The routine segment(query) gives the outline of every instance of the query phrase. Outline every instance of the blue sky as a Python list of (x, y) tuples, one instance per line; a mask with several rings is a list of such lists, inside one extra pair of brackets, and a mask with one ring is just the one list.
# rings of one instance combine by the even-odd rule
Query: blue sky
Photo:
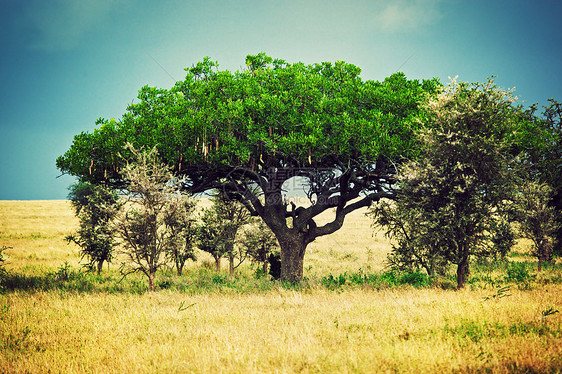
[(246, 55), (263, 51), (275, 58), (307, 63), (342, 60), (358, 65), (362, 70), (362, 79), (381, 80), (398, 70), (415, 79), (438, 77), (444, 83), (456, 75), (460, 81), (485, 81), (490, 75), (497, 75), (496, 82), (503, 88), (515, 88), (521, 103), (545, 105), (550, 97), (562, 100), (562, 82), (560, 64), (562, 60), (561, 1), (508, 0), (504, 1), (416, 0), (277, 1), (271, 0), (201, 1), (65, 0), (0, 0), (0, 200), (65, 199), (73, 179), (67, 176), (60, 177), (54, 160), (69, 148), (75, 135), (83, 131), (92, 131), (96, 118), (119, 118), (144, 84), (167, 88), (184, 77), (184, 69), (209, 56), (224, 69), (237, 70), (243, 66)]

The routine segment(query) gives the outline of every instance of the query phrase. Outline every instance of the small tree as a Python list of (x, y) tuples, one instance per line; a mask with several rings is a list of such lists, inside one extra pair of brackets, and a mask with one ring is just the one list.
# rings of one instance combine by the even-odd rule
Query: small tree
[(204, 209), (201, 218), (201, 222), (197, 231), (197, 244), (199, 249), (210, 254), (214, 258), (216, 270), (219, 273), (221, 265), (221, 260), (224, 256), (226, 252), (226, 247), (221, 235), (221, 221), (215, 211), (211, 209)]
[(168, 258), (174, 263), (178, 275), (182, 275), (183, 268), (187, 260), (191, 260), (196, 261), (196, 257), (194, 251), (194, 245), (196, 240), (197, 230), (196, 221), (194, 217), (195, 203), (191, 198), (184, 198), (176, 204), (170, 206), (170, 210), (166, 212), (164, 219), (165, 226), (169, 228), (171, 236), (174, 239), (167, 251)]
[(233, 277), (235, 269), (246, 259), (245, 251), (240, 251), (235, 244), (237, 234), (240, 228), (250, 222), (250, 213), (242, 204), (237, 201), (229, 199), (224, 192), (216, 193), (212, 198), (213, 204), (211, 209), (205, 210), (202, 219), (202, 225), (199, 236), (200, 240), (200, 249), (210, 253), (215, 260), (217, 271), (220, 271), (220, 259), (225, 256), (229, 259), (229, 274)]
[(261, 219), (255, 219), (256, 224), (254, 226), (246, 228), (243, 233), (241, 241), (241, 245), (245, 248), (245, 251), (253, 261), (262, 265), (262, 274), (268, 274), (268, 269), (269, 257), (273, 252), (278, 253), (279, 245), (273, 233)]
[(66, 236), (66, 241), (76, 243), (81, 249), (82, 258), (88, 258), (88, 263), (87, 265), (89, 269), (97, 269), (97, 273), (100, 274), (104, 263), (111, 261), (115, 245), (115, 234), (111, 226), (111, 222), (120, 207), (119, 198), (115, 191), (107, 187), (100, 185), (96, 185), (86, 182), (70, 185), (70, 192), (68, 196), (79, 220), (79, 228), (76, 233)]
[(562, 255), (562, 138), (562, 103), (550, 98), (550, 104), (544, 107), (543, 111), (540, 115), (536, 116), (537, 106), (533, 105), (527, 112), (529, 118), (529, 122), (538, 125), (529, 127), (526, 139), (525, 149), (528, 157), (527, 160), (531, 167), (532, 179), (549, 185), (552, 189), (549, 204), (556, 210), (557, 229), (553, 236), (553, 252)]
[(169, 225), (171, 216), (177, 213), (185, 203), (177, 191), (177, 185), (182, 182), (177, 180), (166, 165), (160, 162), (156, 148), (149, 152), (136, 150), (128, 143), (127, 148), (131, 153), (133, 162), (127, 164), (122, 172), (128, 182), (127, 189), (129, 193), (126, 197), (126, 203), (116, 219), (115, 228), (121, 239), (123, 246), (121, 253), (125, 256), (126, 260), (122, 265), (121, 270), (124, 276), (139, 271), (145, 274), (149, 281), (149, 290), (154, 292), (155, 273), (166, 264), (165, 253), (167, 249), (175, 247), (180, 239), (178, 231), (171, 230)]
[(502, 218), (502, 205), (510, 196), (514, 188), (516, 159), (512, 153), (515, 136), (518, 130), (519, 110), (512, 105), (513, 99), (510, 93), (497, 88), (490, 79), (486, 84), (457, 83), (453, 81), (436, 99), (431, 100), (427, 108), (427, 117), (421, 119), (426, 123), (426, 129), (420, 132), (420, 157), (400, 167), (398, 175), (400, 192), (394, 207), (383, 205), (381, 211), (374, 214), (380, 224), (387, 224), (389, 229), (398, 239), (398, 259), (407, 265), (409, 261), (428, 269), (428, 273), (447, 263), (457, 264), (457, 288), (463, 288), (469, 276), (470, 256), (482, 257), (491, 255), (497, 250), (493, 245), (494, 230), (504, 227), (495, 223)]
[(549, 204), (552, 193), (552, 188), (545, 183), (527, 182), (516, 196), (515, 214), (520, 225), (520, 231), (522, 236), (533, 241), (533, 254), (538, 258), (538, 271), (542, 271), (542, 262), (548, 262), (552, 260), (553, 240), (559, 227), (556, 215), (556, 208)]

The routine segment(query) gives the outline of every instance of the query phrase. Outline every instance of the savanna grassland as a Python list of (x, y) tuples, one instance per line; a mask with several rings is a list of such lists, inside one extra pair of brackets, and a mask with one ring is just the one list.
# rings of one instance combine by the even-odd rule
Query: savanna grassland
[(82, 272), (77, 247), (64, 241), (64, 237), (76, 228), (77, 222), (68, 201), (0, 201), (0, 246), (7, 246), (7, 274), (0, 291), (0, 372), (49, 372), (222, 373), (273, 372), (277, 373), (392, 372), (562, 372), (562, 312), (562, 271), (560, 263), (548, 266), (540, 274), (535, 271), (536, 263), (527, 254), (528, 244), (521, 242), (506, 261), (473, 263), (470, 282), (464, 290), (454, 291), (454, 277), (429, 279), (421, 274), (398, 274), (386, 268), (385, 259), (391, 246), (381, 233), (373, 237), (369, 221), (360, 210), (348, 217), (343, 229), (310, 245), (305, 260), (305, 282), (297, 287), (255, 277), (255, 266), (243, 263), (234, 278), (214, 272), (210, 259), (201, 254), (197, 263), (190, 262), (184, 275), (180, 277), (168, 270), (157, 274), (158, 291), (147, 293), (145, 279), (139, 275), (121, 279), (116, 260), (99, 275)]

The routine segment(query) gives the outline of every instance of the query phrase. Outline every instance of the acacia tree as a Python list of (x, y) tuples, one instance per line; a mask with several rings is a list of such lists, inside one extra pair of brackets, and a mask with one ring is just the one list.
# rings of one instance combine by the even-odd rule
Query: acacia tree
[(132, 161), (125, 166), (122, 172), (128, 183), (128, 195), (124, 196), (125, 201), (123, 208), (116, 217), (114, 227), (121, 239), (122, 245), (121, 253), (127, 260), (122, 263), (121, 270), (124, 276), (136, 272), (143, 272), (149, 280), (149, 290), (154, 292), (155, 275), (158, 269), (166, 265), (165, 252), (179, 243), (181, 238), (177, 231), (169, 226), (176, 221), (172, 221), (168, 218), (174, 215), (184, 205), (184, 201), (177, 191), (177, 180), (166, 165), (159, 160), (156, 148), (149, 151), (139, 151), (129, 144), (127, 148), (132, 155)]
[(88, 267), (92, 269), (96, 268), (99, 275), (101, 273), (104, 262), (110, 262), (112, 258), (115, 245), (115, 234), (111, 225), (113, 219), (117, 213), (120, 207), (119, 197), (115, 191), (103, 185), (94, 185), (87, 182), (75, 184), (70, 187), (69, 198), (79, 220), (79, 228), (76, 233), (66, 236), (67, 241), (76, 243), (81, 249), (82, 258), (88, 257)]
[(513, 105), (512, 93), (497, 88), (491, 79), (485, 84), (457, 83), (453, 80), (439, 96), (429, 102), (427, 115), (424, 119), (428, 127), (420, 132), (422, 150), (420, 157), (400, 167), (399, 192), (394, 205), (380, 205), (373, 213), (379, 223), (388, 225), (389, 231), (400, 238), (398, 257), (401, 261), (422, 265), (431, 274), (434, 269), (452, 263), (457, 265), (457, 288), (463, 288), (467, 280), (471, 256), (488, 256), (495, 251), (493, 244), (500, 235), (494, 235), (496, 231), (505, 229), (505, 225), (497, 223), (502, 220), (503, 205), (511, 196), (517, 177), (517, 159), (513, 153), (514, 145), (521, 128), (520, 110)]
[[(157, 147), (163, 159), (176, 173), (186, 177), (185, 189), (195, 192), (218, 189), (244, 204), (253, 215), (260, 216), (278, 239), (281, 250), (281, 276), (288, 280), (300, 280), (303, 274), (303, 261), (307, 246), (319, 236), (331, 234), (341, 227), (347, 214), (389, 195), (389, 186), (393, 181), (394, 165), (416, 152), (414, 133), (419, 124), (416, 120), (420, 110), (420, 103), (440, 85), (436, 80), (419, 81), (409, 80), (401, 73), (394, 74), (381, 82), (361, 80), (359, 67), (344, 62), (311, 64), (290, 63), (261, 54), (246, 57), (247, 70), (232, 72), (218, 69), (218, 64), (207, 58), (188, 70), (186, 78), (168, 90), (145, 86), (140, 90), (137, 103), (131, 104), (121, 121), (99, 119), (93, 133), (82, 133), (76, 136), (70, 149), (56, 161), (61, 172), (79, 176), (84, 179), (124, 187), (127, 183), (120, 171), (122, 167), (118, 155), (126, 140), (137, 146)], [(306, 180), (309, 203), (297, 206), (284, 200), (284, 185), (295, 176)], [(334, 207), (335, 211), (332, 221), (319, 226), (315, 219), (321, 213)]]

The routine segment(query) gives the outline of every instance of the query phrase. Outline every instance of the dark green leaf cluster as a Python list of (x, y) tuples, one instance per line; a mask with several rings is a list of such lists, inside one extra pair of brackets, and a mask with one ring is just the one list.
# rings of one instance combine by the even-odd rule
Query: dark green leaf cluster
[(520, 187), (514, 199), (513, 216), (518, 221), (521, 236), (532, 240), (533, 244), (533, 254), (538, 258), (538, 269), (541, 271), (542, 261), (552, 261), (553, 251), (553, 241), (556, 231), (560, 229), (560, 218), (554, 206), (549, 204), (553, 190), (548, 184), (529, 181)]
[(100, 185), (96, 185), (86, 182), (71, 185), (69, 194), (68, 196), (79, 220), (79, 228), (76, 233), (66, 237), (67, 241), (76, 243), (81, 249), (82, 258), (86, 257), (88, 260), (87, 268), (94, 269), (100, 272), (104, 262), (111, 262), (115, 245), (115, 233), (111, 225), (112, 220), (116, 215), (121, 205), (118, 196), (115, 191), (107, 187)]
[[(203, 211), (197, 235), (198, 243), (198, 248), (203, 251), (210, 253), (216, 261), (217, 270), (219, 270), (221, 257), (229, 257), (231, 275), (235, 268), (243, 262), (247, 256), (247, 251), (236, 245), (237, 234), (242, 226), (247, 225), (250, 221), (250, 216), (249, 212), (240, 202), (228, 199), (226, 195), (222, 193), (216, 193), (211, 199), (213, 203), (212, 207)], [(235, 260), (238, 260), (238, 264), (235, 264)]]
[(188, 197), (184, 197), (174, 204), (170, 205), (169, 209), (165, 211), (163, 221), (172, 239), (169, 244), (168, 248), (166, 252), (167, 256), (174, 264), (178, 275), (181, 275), (184, 267), (188, 260), (196, 261), (195, 248), (196, 238), (198, 226), (196, 222), (194, 213), (196, 204), (194, 200)]
[(267, 269), (269, 255), (278, 254), (279, 248), (279, 244), (273, 233), (262, 220), (258, 218), (253, 226), (247, 228), (243, 233), (241, 240), (241, 244), (245, 249), (251, 260), (262, 265), (261, 274), (267, 274), (268, 270)]
[(556, 213), (556, 219), (558, 228), (554, 234), (555, 238), (553, 245), (553, 251), (562, 254), (562, 103), (555, 100), (550, 100), (550, 104), (546, 106), (540, 115), (536, 115), (537, 107), (533, 106), (525, 113), (528, 119), (529, 126), (523, 134), (524, 146), (524, 150), (527, 157), (526, 159), (532, 179), (540, 183), (545, 183), (552, 188), (552, 193), (549, 199), (549, 205), (555, 209)]

